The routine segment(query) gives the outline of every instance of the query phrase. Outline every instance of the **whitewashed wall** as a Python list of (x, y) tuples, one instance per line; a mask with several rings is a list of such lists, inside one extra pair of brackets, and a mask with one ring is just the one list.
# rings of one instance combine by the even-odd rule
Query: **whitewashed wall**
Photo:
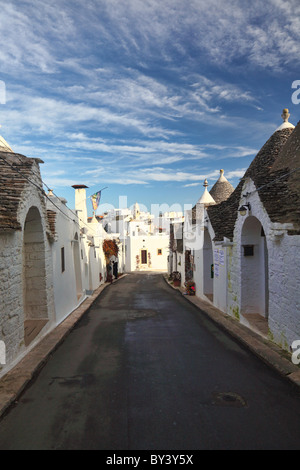
[[(17, 218), (23, 230), (0, 233), (0, 340), (4, 342), (6, 355), (5, 360), (6, 364), (0, 364), (0, 377), (20, 360), (45, 335), (65, 318), (91, 293), (106, 280), (105, 258), (102, 247), (103, 237), (103, 230), (100, 224), (86, 224), (81, 213), (80, 223), (74, 213), (65, 205), (66, 201), (50, 195), (55, 206), (47, 199), (47, 205), (44, 197), (37, 187), (29, 183), (24, 186), (21, 200), (16, 206)], [(56, 237), (54, 240), (48, 226), (47, 209), (56, 212)], [(42, 190), (42, 185), (38, 163), (34, 162), (30, 179)], [(24, 334), (26, 323), (33, 321), (40, 324), (37, 330), (39, 332), (34, 338)], [(64, 248), (64, 271), (62, 267), (62, 255), (61, 248)], [(83, 193), (79, 202), (83, 204)]]
[[(206, 210), (203, 217), (198, 219), (197, 225), (205, 227), (202, 240), (199, 230), (192, 226), (190, 219), (190, 211), (186, 212), (184, 228), (184, 251), (190, 249), (194, 257), (194, 268), (193, 275), (196, 286), (196, 295), (205, 298), (207, 294), (212, 298), (213, 304), (222, 311), (234, 317), (239, 321), (250, 328), (248, 314), (258, 314), (265, 318), (268, 324), (269, 338), (288, 351), (293, 341), (300, 338), (300, 236), (292, 236), (287, 234), (288, 229), (293, 227), (289, 224), (280, 224), (272, 223), (260, 199), (259, 195), (252, 180), (247, 179), (241, 194), (248, 194), (247, 200), (242, 196), (239, 206), (246, 202), (251, 203), (251, 211), (244, 217), (238, 213), (234, 231), (233, 243), (228, 240), (214, 243), (214, 232), (209, 220), (205, 222)], [(253, 256), (245, 257), (243, 245), (254, 245)], [(210, 266), (214, 263), (214, 277), (210, 280)], [(183, 283), (185, 277), (184, 258), (183, 253), (182, 274)]]
[[(126, 271), (137, 271), (137, 255), (140, 261), (138, 270), (159, 270), (168, 271), (169, 240), (169, 235), (150, 235), (148, 236), (132, 236), (127, 238), (126, 243), (127, 247), (126, 252)], [(148, 262), (147, 264), (141, 264), (141, 250), (147, 250)], [(158, 254), (158, 249), (162, 249), (162, 255)], [(150, 259), (148, 258), (150, 253)]]
[[(0, 245), (1, 249), (0, 264), (0, 340), (4, 341), (6, 348), (6, 364), (9, 364), (21, 354), (24, 349), (24, 326), (23, 303), (22, 266), (22, 245), (23, 241), (21, 232), (12, 232), (14, 233), (0, 234)], [(5, 365), (0, 366), (0, 372), (6, 368)]]
[(269, 300), (269, 327), (271, 338), (287, 350), (294, 340), (300, 340), (300, 240), (300, 236), (290, 236), (285, 233), (281, 239), (277, 240), (270, 240), (269, 247), (269, 289), (270, 293)]
[(174, 272), (179, 272), (181, 276), (181, 284), (184, 280), (185, 261), (184, 254), (184, 250), (182, 253), (177, 250), (179, 245), (183, 246), (183, 226), (182, 222), (176, 222), (171, 225), (173, 225), (173, 230), (172, 241), (170, 237), (170, 243), (172, 243), (173, 247), (171, 247), (177, 251), (169, 250), (169, 256), (168, 271), (170, 276)]
[[(72, 215), (67, 206), (58, 198), (52, 197), (53, 202), (61, 209), (61, 212), (48, 201), (48, 208), (56, 212), (56, 239), (51, 246), (52, 251), (54, 294), (56, 317), (56, 324), (58, 324), (71, 313), (85, 296), (84, 290), (84, 281), (82, 273), (82, 266), (81, 251), (82, 249), (80, 235), (80, 226), (71, 220), (74, 219), (74, 214)], [(62, 248), (64, 251), (64, 272), (62, 265)], [(61, 213), (63, 212), (67, 215), (65, 216)]]
[(217, 244), (213, 244), (214, 264), (213, 301), (214, 305), (222, 311), (226, 312), (227, 308), (227, 247), (223, 243)]
[[(264, 315), (264, 312), (254, 311), (253, 305), (251, 305), (252, 300), (252, 293), (254, 289), (254, 284), (259, 278), (256, 272), (260, 254), (260, 237), (256, 237), (255, 232), (247, 220), (249, 217), (256, 218), (260, 223), (264, 230), (267, 240), (269, 239), (270, 225), (271, 223), (267, 213), (260, 200), (257, 191), (246, 199), (251, 205), (251, 212), (244, 216), (238, 214), (234, 231), (233, 244), (232, 248), (228, 249), (228, 301), (227, 312), (237, 318), (242, 322), (246, 323), (242, 316), (242, 313), (260, 313)], [(243, 255), (243, 246), (248, 244), (254, 244), (254, 256), (248, 258)], [(254, 184), (249, 178), (242, 189), (242, 194), (250, 193), (256, 189)], [(239, 206), (246, 202), (245, 198), (241, 198)], [(273, 260), (269, 260), (270, 266)], [(249, 226), (247, 230), (247, 223)]]
[[(197, 224), (192, 228), (189, 223), (185, 229), (185, 241), (184, 243), (185, 249), (190, 250), (194, 257), (194, 266), (193, 277), (196, 289), (196, 296), (211, 300), (215, 306), (225, 312), (227, 309), (227, 248), (222, 243), (216, 244), (213, 241), (215, 235), (209, 220), (207, 221), (207, 214), (204, 205), (201, 204), (202, 208), (198, 212)], [(213, 277), (211, 277), (211, 265), (213, 265)], [(193, 238), (191, 240), (191, 234), (193, 234)], [(189, 238), (186, 234), (190, 234)]]
[[(247, 179), (241, 194), (254, 192), (246, 199), (251, 205), (251, 212), (245, 217), (238, 215), (234, 232), (234, 244), (232, 248), (228, 248), (228, 296), (227, 313), (236, 317), (243, 323), (247, 324), (243, 317), (243, 312), (247, 311), (247, 303), (249, 304), (248, 313), (259, 313), (268, 319), (269, 337), (283, 348), (289, 350), (292, 342), (300, 337), (300, 297), (299, 293), (300, 271), (300, 237), (287, 235), (287, 229), (291, 226), (272, 223), (260, 199), (252, 179)], [(265, 242), (267, 250), (267, 264), (266, 277), (264, 280), (259, 263), (263, 262), (265, 246), (263, 248), (264, 236), (256, 240), (244, 226), (248, 217), (254, 217), (260, 222), (265, 234)], [(249, 241), (254, 242), (254, 256), (251, 260), (253, 266), (248, 262), (246, 266), (242, 245)], [(263, 295), (267, 290), (269, 294), (267, 301), (266, 311), (255, 312), (264, 302)], [(253, 292), (252, 287), (256, 281), (256, 305), (253, 304)], [(241, 204), (245, 202), (245, 199), (241, 199)], [(259, 255), (259, 262), (256, 261)]]
[(181, 285), (185, 284), (184, 283), (185, 269), (185, 257), (184, 252), (182, 253), (177, 252), (177, 271), (180, 273), (181, 277)]
[[(194, 261), (193, 264), (193, 278), (195, 285), (196, 295), (200, 297), (203, 296), (203, 259), (204, 255), (203, 246), (203, 240), (204, 230), (201, 222), (196, 226), (192, 226), (188, 224), (185, 228), (184, 233), (184, 251), (183, 258), (185, 263), (185, 250), (190, 251)], [(185, 269), (182, 278), (184, 286), (185, 278)]]
[[(100, 224), (90, 224), (84, 223), (84, 220), (78, 220), (73, 212), (66, 205), (64, 200), (51, 196), (57, 208), (48, 201), (48, 208), (56, 212), (56, 240), (51, 244), (54, 278), (54, 297), (56, 316), (56, 324), (58, 324), (65, 318), (89, 295), (102, 283), (105, 282), (105, 265), (104, 256), (102, 248), (102, 239), (100, 231)], [(62, 269), (62, 247), (64, 250), (64, 272)]]
[[(53, 327), (55, 320), (55, 314), (53, 294), (53, 283), (51, 251), (46, 232), (46, 210), (44, 202), (38, 189), (28, 183), (24, 187), (21, 200), (16, 207), (18, 220), (23, 230), (9, 233), (0, 233), (0, 340), (4, 341), (6, 352), (6, 365), (0, 365), (0, 376), (4, 373), (22, 358), (28, 349), (25, 345), (24, 327), (25, 311), (29, 311), (37, 319), (41, 316), (48, 321), (40, 333), (30, 345), (31, 348), (45, 334)], [(34, 224), (30, 223), (30, 213), (34, 215), (40, 222), (39, 247), (35, 242)], [(41, 187), (40, 173), (38, 164), (34, 163), (31, 179), (34, 183)], [(41, 288), (43, 291), (43, 305), (38, 305)], [(25, 251), (25, 241), (28, 245)], [(25, 220), (27, 227), (25, 231)], [(26, 232), (26, 239), (23, 237)]]

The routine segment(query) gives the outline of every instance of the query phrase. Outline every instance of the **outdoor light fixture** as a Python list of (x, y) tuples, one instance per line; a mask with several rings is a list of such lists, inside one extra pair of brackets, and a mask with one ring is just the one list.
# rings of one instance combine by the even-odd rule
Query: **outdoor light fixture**
[(242, 205), (238, 210), (242, 216), (245, 216), (247, 213), (247, 208), (250, 212), (251, 208), (251, 207), (250, 203), (245, 203), (247, 204)]

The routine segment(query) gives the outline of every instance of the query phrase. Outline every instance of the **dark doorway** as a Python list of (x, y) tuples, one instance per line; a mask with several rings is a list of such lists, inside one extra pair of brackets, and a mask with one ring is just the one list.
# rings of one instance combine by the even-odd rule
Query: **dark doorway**
[(141, 264), (147, 264), (147, 250), (141, 250)]

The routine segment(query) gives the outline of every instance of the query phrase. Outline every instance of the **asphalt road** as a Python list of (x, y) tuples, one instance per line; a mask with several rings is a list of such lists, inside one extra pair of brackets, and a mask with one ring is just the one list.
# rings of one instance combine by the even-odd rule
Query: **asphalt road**
[(143, 450), (262, 449), (300, 449), (300, 392), (225, 333), (180, 294), (168, 286), (160, 274), (131, 274), (106, 289), (51, 357), (32, 384), (25, 391), (18, 402), (0, 422), (0, 450), (29, 449), (62, 449)]

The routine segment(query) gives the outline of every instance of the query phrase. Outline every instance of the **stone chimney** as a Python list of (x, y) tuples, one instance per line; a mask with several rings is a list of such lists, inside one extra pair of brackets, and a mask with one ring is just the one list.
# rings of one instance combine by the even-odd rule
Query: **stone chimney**
[(72, 186), (75, 190), (75, 209), (77, 212), (78, 216), (81, 221), (83, 221), (79, 224), (82, 225), (82, 223), (86, 224), (87, 222), (87, 211), (86, 198), (87, 200), (86, 194), (86, 190), (88, 187), (84, 185), (74, 185)]

